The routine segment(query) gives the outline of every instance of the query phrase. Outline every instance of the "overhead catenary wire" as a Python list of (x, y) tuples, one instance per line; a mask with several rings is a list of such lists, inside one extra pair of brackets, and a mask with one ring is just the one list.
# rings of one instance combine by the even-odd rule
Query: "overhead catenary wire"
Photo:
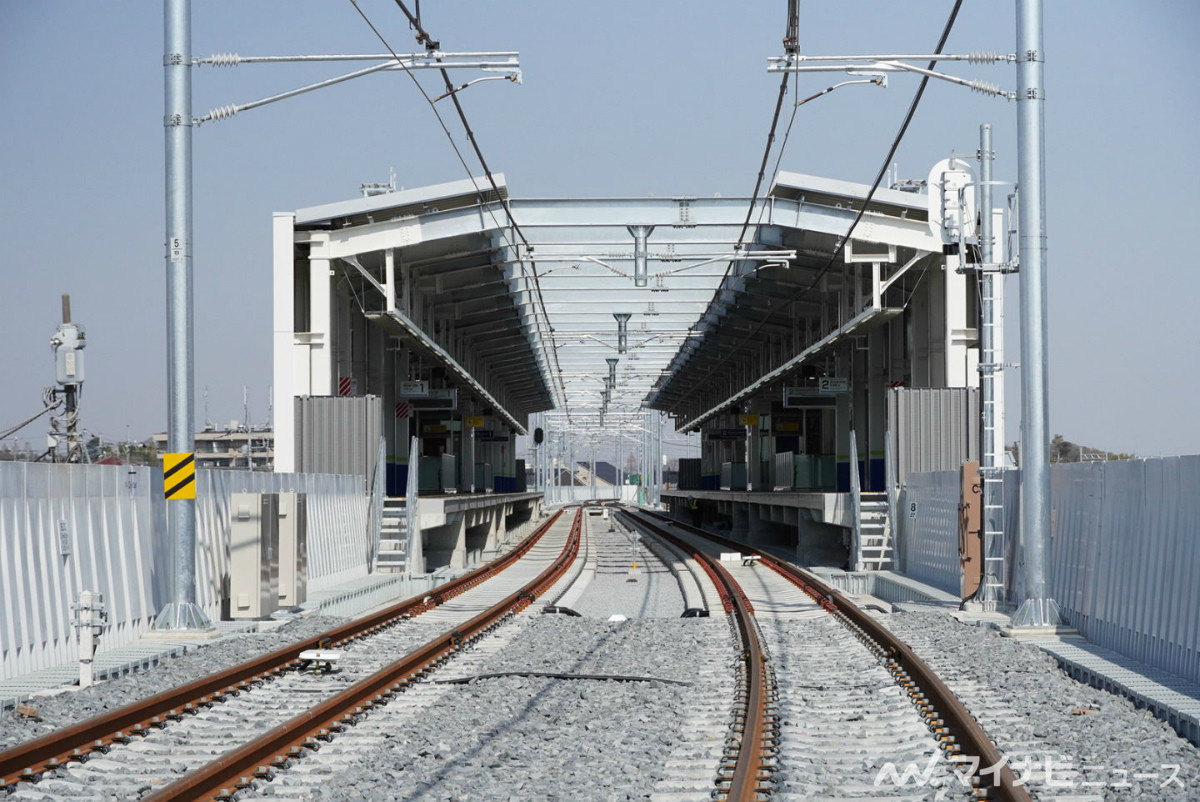
[[(833, 266), (838, 258), (843, 252), (847, 242), (865, 214), (869, 205), (877, 191), (913, 119), (930, 79), (930, 75), (923, 75), (902, 123), (859, 210), (846, 233), (840, 240), (828, 262), (803, 292), (801, 297), (811, 291), (819, 281)], [(962, 0), (956, 0), (945, 25), (934, 52), (939, 55), (943, 50), (955, 23), (962, 4)], [(929, 61), (927, 69), (931, 70), (938, 64), (936, 59)]]
[[(446, 123), (429, 94), (372, 21), (355, 0), (349, 0), (359, 15), (412, 81), (431, 109), (459, 161), (481, 198), (483, 193)], [(495, 196), (504, 209), (511, 227), (525, 247), (527, 255), (534, 251), (516, 220), (508, 199), (503, 196), (487, 163), (446, 70), (441, 68), (441, 73), (447, 89), (477, 157)], [(565, 402), (566, 392), (561, 379), (561, 367), (558, 362), (553, 331), (549, 326), (549, 320), (535, 262), (531, 259), (529, 272), (532, 276), (534, 292), (541, 319), (545, 320), (551, 345), (549, 352), (554, 365), (550, 379), (556, 384)], [(426, 30), (421, 26), (419, 14), (413, 15), (401, 0), (395, 0), (398, 6), (418, 33), (417, 40), (429, 49), (440, 48), (440, 43), (433, 41)], [(485, 204), (485, 209), (499, 228), (504, 228), (490, 208)], [(524, 273), (524, 260), (518, 260)]]
[[(781, 80), (764, 151), (746, 215), (734, 251), (741, 251), (758, 198), (773, 145), (784, 100), (787, 95), (789, 73), (784, 73)], [(794, 52), (798, 45), (799, 0), (789, 0), (787, 24), (783, 43), (787, 52)], [(726, 267), (725, 276), (727, 277), (737, 259), (730, 261)], [(792, 121), (796, 116), (793, 110)]]
[[(844, 235), (840, 237), (837, 246), (827, 262), (809, 284), (790, 300), (797, 301), (807, 296), (833, 267), (862, 218), (879, 187), (912, 120), (930, 79), (930, 75), (923, 75), (903, 121), (895, 136), (872, 185), (854, 219)], [(745, 338), (741, 340), (728, 354), (713, 365), (698, 382), (701, 384), (736, 353), (747, 342), (756, 337), (771, 315), (769, 310)], [(962, 5), (962, 0), (955, 1), (935, 50), (935, 54), (942, 53)], [(801, 102), (805, 102), (832, 91), (831, 87)], [(932, 70), (937, 63), (935, 58), (929, 62), (927, 69)], [(782, 147), (786, 147), (787, 133), (779, 154), (782, 159)], [(773, 122), (771, 136), (775, 135)], [(787, 128), (790, 135), (791, 122)], [(793, 122), (796, 115), (793, 110)]]
[(63, 402), (60, 399), (52, 403), (48, 403), (44, 409), (32, 416), (10, 428), (0, 433), (0, 440), (6, 439), (43, 416), (62, 406)]

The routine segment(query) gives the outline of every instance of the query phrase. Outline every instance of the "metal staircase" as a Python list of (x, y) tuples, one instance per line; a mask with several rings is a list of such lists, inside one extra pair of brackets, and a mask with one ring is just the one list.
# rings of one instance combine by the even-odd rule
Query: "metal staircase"
[(886, 492), (871, 492), (865, 491), (860, 493), (860, 521), (859, 562), (864, 570), (887, 570), (893, 568), (893, 550), (888, 500)]
[(384, 498), (383, 505), (379, 549), (376, 555), (375, 573), (407, 573), (408, 565), (408, 526), (405, 498)]

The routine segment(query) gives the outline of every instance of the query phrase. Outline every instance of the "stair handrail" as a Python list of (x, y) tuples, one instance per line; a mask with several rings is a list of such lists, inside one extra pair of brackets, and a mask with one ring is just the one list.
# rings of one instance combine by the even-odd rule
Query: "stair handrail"
[(411, 576), (415, 573), (424, 573), (423, 545), (419, 525), (419, 462), (420, 458), (419, 441), (418, 437), (411, 437), (407, 476), (405, 513), (407, 544), (405, 560), (405, 573)]
[[(895, 455), (890, 432), (884, 439), (885, 461), (885, 480), (888, 508), (884, 528), (884, 547), (888, 545), (892, 538), (893, 524), (897, 513), (898, 499), (897, 468), (895, 462)], [(898, 564), (896, 560), (893, 560), (893, 569)], [(895, 548), (892, 555), (896, 554)]]
[(372, 480), (369, 522), (369, 533), (370, 541), (368, 565), (375, 567), (381, 548), (381, 541), (384, 498), (386, 494), (386, 464), (387, 450), (385, 437), (379, 436), (376, 465)]

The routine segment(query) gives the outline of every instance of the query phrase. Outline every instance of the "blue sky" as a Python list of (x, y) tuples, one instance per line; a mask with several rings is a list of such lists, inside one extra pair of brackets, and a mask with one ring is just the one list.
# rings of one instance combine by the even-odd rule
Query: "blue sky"
[[(1128, 3), (1049, 0), (1046, 4), (1046, 51), (1051, 431), (1088, 445), (1144, 455), (1200, 453), (1196, 247), (1193, 236), (1200, 172), (1192, 152), (1200, 123), (1199, 4), (1180, 0)], [(68, 291), (89, 339), (82, 425), (108, 438), (142, 437), (165, 428), (162, 8), (156, 1), (107, 4), (43, 0), (0, 0), (0, 213), (7, 224), (0, 288), (0, 430), (41, 409), (41, 388), (53, 381), (49, 340), (58, 322), (60, 294)], [(767, 56), (780, 54), (786, 3), (636, 2), (576, 3), (425, 0), (424, 23), (447, 50), (519, 50), (526, 83), (484, 82), (461, 95), (491, 168), (505, 173), (516, 196), (749, 195), (759, 163), (779, 79), (765, 70)], [(464, 174), (424, 101), (402, 73), (373, 76), (200, 127), (195, 133), (195, 256), (196, 386), (209, 390), (208, 417), (217, 422), (243, 418), (243, 385), (248, 389), (251, 420), (265, 420), (270, 379), (270, 213), (354, 197), (361, 182), (386, 181), (391, 168), (407, 187), (458, 179)], [(380, 45), (348, 0), (209, 0), (193, 4), (193, 52), (262, 55), (380, 51)], [(872, 181), (916, 87), (916, 80), (893, 76), (889, 88), (849, 87), (802, 108), (783, 157), (782, 168), (866, 183)], [(939, 38), (951, 1), (803, 0), (800, 43), (808, 54), (928, 52)], [(923, 178), (934, 162), (954, 152), (974, 156), (981, 121), (995, 125), (996, 179), (1015, 180), (1015, 105), (934, 81), (896, 158), (901, 177)], [(336, 74), (339, 66), (271, 65), (194, 71), (193, 112), (254, 99)], [(947, 51), (1013, 50), (1013, 2), (965, 3)], [(359, 0), (398, 52), (417, 49), (406, 23), (391, 0)], [(947, 71), (1015, 87), (1013, 68), (946, 65)], [(809, 95), (832, 81), (810, 75), (799, 90)], [(1008, 359), (1018, 361), (1014, 302)], [(41, 442), (41, 423), (22, 431), (20, 439)], [(1009, 410), (1009, 441), (1016, 435), (1018, 410)]]

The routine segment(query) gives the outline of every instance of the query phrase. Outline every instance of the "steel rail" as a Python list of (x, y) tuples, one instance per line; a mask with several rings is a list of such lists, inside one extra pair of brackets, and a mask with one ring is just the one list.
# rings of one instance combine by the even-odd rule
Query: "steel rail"
[(713, 582), (725, 611), (737, 628), (741, 644), (742, 686), (738, 695), (743, 714), (735, 716), (733, 729), (740, 734), (735, 752), (733, 771), (719, 781), (724, 799), (740, 802), (752, 802), (769, 792), (768, 781), (773, 767), (769, 754), (775, 745), (775, 738), (767, 735), (767, 729), (774, 726), (773, 703), (773, 683), (769, 681), (766, 653), (758, 633), (753, 607), (739, 584), (718, 560), (645, 518), (625, 512), (639, 526), (672, 543), (697, 560)]
[[(1020, 785), (1006, 758), (974, 717), (953, 692), (911, 648), (835, 588), (803, 569), (746, 545), (668, 518), (660, 514), (649, 513), (687, 531), (744, 554), (758, 555), (759, 561), (790, 581), (851, 629), (883, 662), (918, 708), (930, 729), (948, 754), (977, 758), (972, 767), (977, 798), (1002, 800), (1006, 802), (1032, 802), (1029, 793)], [(991, 785), (984, 785), (984, 771), (992, 775)]]
[(345, 728), (376, 705), (384, 704), (414, 681), (445, 661), (458, 649), (496, 626), (506, 617), (521, 611), (563, 575), (574, 559), (579, 547), (582, 513), (577, 511), (564, 551), (534, 579), (484, 612), (440, 635), (421, 647), (342, 692), (194, 771), (190, 772), (174, 783), (146, 797), (147, 801), (227, 799), (251, 783), (254, 777), (268, 775), (272, 767), (299, 755), (303, 748), (332, 737), (332, 733)]
[(428, 594), (403, 601), (369, 616), (279, 649), (221, 672), (211, 675), (53, 732), (0, 753), (0, 789), (22, 782), (36, 780), (40, 774), (97, 751), (104, 751), (112, 744), (166, 725), (199, 707), (220, 701), (225, 697), (278, 674), (297, 664), (301, 651), (337, 646), (371, 634), (407, 616), (415, 616), (434, 608), (502, 571), (522, 556), (545, 534), (561, 515), (561, 510), (536, 530), (517, 547), (502, 557), (438, 588)]

